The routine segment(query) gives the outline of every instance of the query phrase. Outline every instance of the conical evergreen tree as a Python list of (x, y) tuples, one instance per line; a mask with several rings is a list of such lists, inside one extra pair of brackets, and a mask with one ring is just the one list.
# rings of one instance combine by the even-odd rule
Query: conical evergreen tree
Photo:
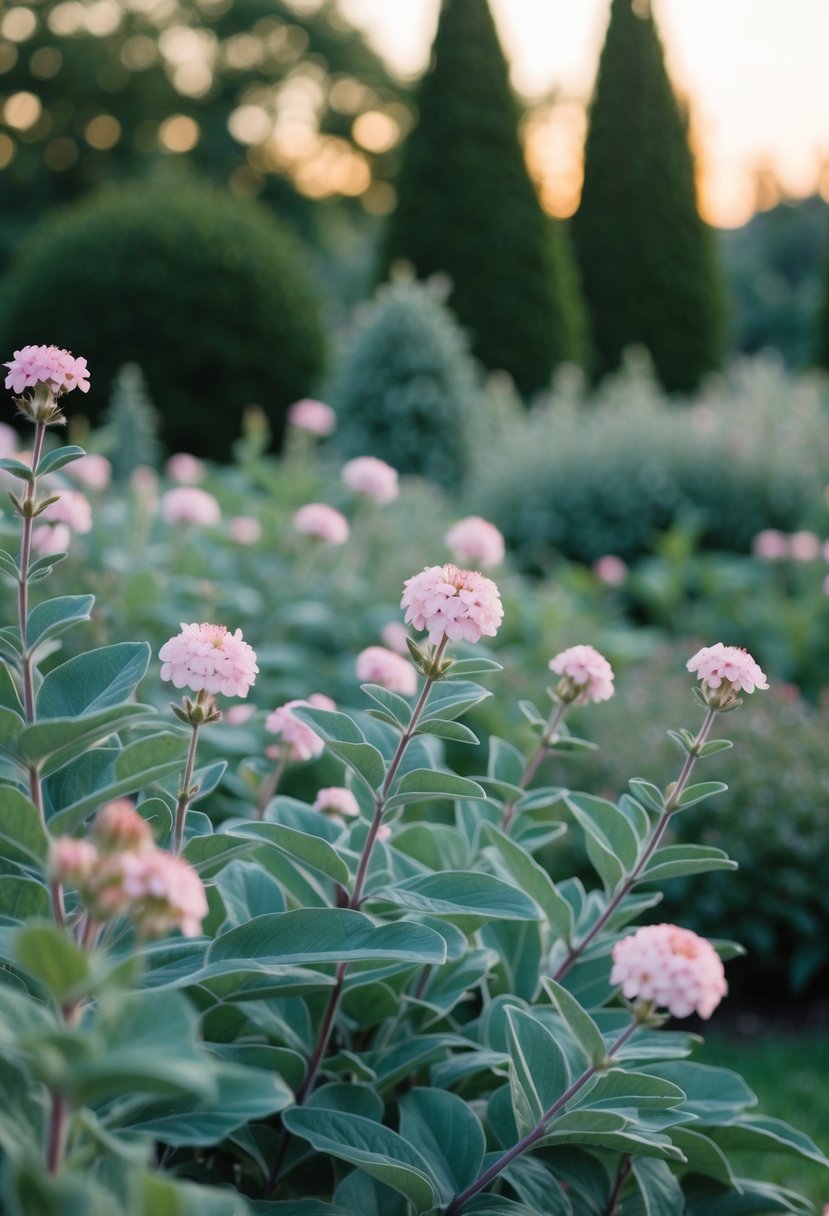
[(547, 385), (553, 368), (564, 360), (582, 361), (585, 353), (585, 314), (565, 231), (543, 212), (528, 172), (518, 134), (518, 108), (509, 83), (508, 70), (487, 0), (443, 0), (431, 65), (420, 86), (418, 100), (419, 122), (405, 144), (397, 186), (399, 201), (386, 232), (381, 267), (384, 274), (398, 258), (411, 262), (420, 278), (442, 271), (451, 281), (450, 306), (468, 332), (474, 354), (488, 367), (508, 370), (523, 394)]
[(571, 226), (597, 355), (597, 374), (617, 368), (625, 346), (639, 342), (649, 349), (660, 379), (669, 391), (694, 389), (703, 374), (719, 366), (724, 344), (724, 296), (712, 233), (697, 211), (693, 162), (688, 142), (687, 125), (667, 75), (659, 36), (647, 3), (642, 0), (614, 0), (589, 117), (583, 196)]

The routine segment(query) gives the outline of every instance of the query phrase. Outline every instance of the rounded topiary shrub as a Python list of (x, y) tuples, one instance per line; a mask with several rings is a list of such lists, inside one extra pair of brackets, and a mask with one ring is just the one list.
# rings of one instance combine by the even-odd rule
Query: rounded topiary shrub
[(397, 281), (379, 290), (376, 300), (361, 312), (343, 354), (332, 396), (338, 415), (338, 444), (345, 456), (373, 455), (389, 462), (402, 473), (424, 475), (451, 490), (458, 487), (466, 471), (469, 428), (479, 391), (477, 374), (464, 335), (450, 311), (441, 303), (436, 287), (410, 281)]
[(254, 402), (263, 406), (279, 443), (287, 405), (308, 392), (324, 363), (324, 339), (318, 299), (300, 260), (298, 243), (261, 205), (194, 184), (167, 186), (136, 184), (111, 188), (55, 214), (23, 246), (0, 287), (0, 349), (9, 351), (29, 342), (52, 342), (87, 357), (93, 388), (83, 406), (93, 418), (105, 408), (119, 367), (139, 362), (163, 420), (162, 435), (166, 445), (218, 459), (225, 458), (239, 429), (243, 409)]

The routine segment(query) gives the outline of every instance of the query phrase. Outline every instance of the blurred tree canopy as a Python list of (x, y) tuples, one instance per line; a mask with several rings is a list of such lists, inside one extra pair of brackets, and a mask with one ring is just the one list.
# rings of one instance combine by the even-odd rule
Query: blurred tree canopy
[(243, 196), (259, 195), (311, 235), (321, 215), (310, 200), (361, 200), (367, 212), (386, 212), (394, 202), (390, 179), (396, 172), (395, 148), (410, 123), (404, 89), (360, 35), (341, 18), (333, 1), (241, 0), (62, 0), (58, 3), (24, 1), (5, 8), (0, 21), (0, 264), (7, 263), (21, 235), (54, 205), (73, 199), (106, 181), (128, 177), (173, 178), (201, 174)]

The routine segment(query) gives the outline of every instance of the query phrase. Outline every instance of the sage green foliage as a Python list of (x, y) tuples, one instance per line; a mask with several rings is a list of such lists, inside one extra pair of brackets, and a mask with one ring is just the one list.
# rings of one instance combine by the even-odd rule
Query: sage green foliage
[(519, 112), (509, 84), (508, 70), (487, 0), (443, 0), (430, 66), (417, 93), (418, 124), (405, 143), (397, 186), (398, 204), (389, 222), (382, 251), (383, 273), (399, 258), (411, 263), (421, 278), (440, 271), (451, 279), (450, 305), (469, 333), (474, 354), (489, 368), (508, 370), (524, 395), (547, 385), (553, 368), (563, 361), (581, 361), (586, 353), (583, 306), (564, 228), (544, 214), (530, 178), (518, 134)]
[(475, 423), (475, 405), (479, 390), (477, 373), (462, 332), (440, 299), (435, 286), (399, 280), (378, 290), (375, 301), (360, 313), (344, 347), (331, 395), (338, 415), (337, 446), (346, 458), (370, 454), (385, 460), (403, 474), (419, 474), (454, 490), (461, 484), (466, 470), (469, 435)]
[(125, 483), (133, 471), (140, 466), (156, 466), (162, 453), (158, 435), (162, 419), (150, 400), (142, 370), (137, 364), (125, 364), (117, 373), (114, 379), (109, 407), (104, 417), (107, 428), (106, 447), (116, 482)]
[(0, 341), (4, 349), (18, 349), (37, 329), (61, 347), (84, 352), (93, 371), (92, 390), (82, 406), (94, 420), (103, 410), (121, 367), (129, 361), (141, 364), (151, 396), (163, 418), (163, 440), (172, 450), (183, 449), (218, 459), (229, 459), (229, 441), (240, 431), (242, 410), (255, 401), (265, 410), (278, 444), (288, 404), (307, 393), (322, 369), (325, 345), (317, 296), (301, 262), (301, 246), (261, 205), (194, 184), (175, 188), (133, 184), (104, 191), (52, 215), (19, 252), (3, 283)]
[(724, 300), (713, 237), (698, 214), (695, 195), (694, 168), (688, 143), (687, 120), (674, 94), (649, 4), (639, 0), (614, 0), (589, 115), (582, 199), (571, 226), (592, 327), (598, 376), (616, 368), (626, 347), (637, 342), (648, 347), (663, 385), (671, 392), (695, 389), (703, 375), (719, 366), (724, 346)]

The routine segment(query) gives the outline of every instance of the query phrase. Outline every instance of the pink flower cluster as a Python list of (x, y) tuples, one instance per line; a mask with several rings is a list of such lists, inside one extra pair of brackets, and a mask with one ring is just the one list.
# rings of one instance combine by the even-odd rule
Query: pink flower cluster
[(171, 525), (185, 523), (208, 527), (217, 525), (221, 519), (221, 510), (218, 502), (213, 495), (198, 487), (192, 486), (179, 486), (163, 494), (161, 501), (162, 514), (166, 522)]
[(229, 521), (229, 535), (235, 543), (247, 546), (257, 544), (262, 535), (262, 527), (258, 519), (248, 516), (236, 516)]
[(687, 671), (696, 672), (701, 683), (703, 693), (711, 706), (721, 706), (724, 698), (734, 697), (740, 690), (750, 694), (756, 689), (764, 690), (768, 688), (767, 678), (751, 655), (742, 648), (717, 643), (710, 647), (704, 647), (687, 662)]
[(394, 651), (381, 646), (371, 646), (361, 651), (356, 660), (356, 674), (359, 681), (378, 685), (387, 690), (408, 697), (413, 696), (417, 690), (417, 672), (410, 662)]
[(613, 948), (613, 966), (610, 978), (611, 983), (621, 985), (624, 997), (653, 1003), (657, 1008), (665, 1008), (673, 1017), (686, 1017), (695, 1011), (702, 1019), (708, 1019), (727, 991), (723, 965), (711, 944), (691, 931), (669, 924), (641, 926), (634, 934), (617, 942)]
[(313, 804), (314, 809), (333, 816), (358, 817), (360, 812), (357, 801), (353, 793), (345, 787), (329, 787), (319, 790)]
[(556, 691), (563, 701), (576, 703), (601, 702), (610, 699), (614, 692), (614, 674), (610, 664), (595, 648), (589, 645), (575, 645), (557, 654), (549, 663), (550, 670), (563, 677)]
[(112, 467), (109, 460), (103, 455), (96, 453), (88, 453), (67, 466), (66, 471), (73, 480), (93, 491), (102, 491), (108, 486), (112, 475)]
[[(767, 529), (757, 533), (752, 542), (752, 550), (755, 556), (766, 561), (780, 561), (788, 559), (801, 562), (810, 562), (818, 559), (821, 553), (821, 541), (817, 534), (808, 530), (802, 530), (788, 535), (776, 529)], [(825, 558), (829, 547), (823, 546), (823, 552)]]
[(85, 358), (75, 358), (67, 351), (52, 345), (28, 345), (14, 352), (14, 358), (3, 365), (9, 369), (4, 387), (18, 394), (41, 383), (46, 384), (56, 396), (78, 388), (85, 394), (89, 389), (89, 375)]
[(182, 452), (173, 454), (168, 460), (165, 467), (166, 474), (173, 481), (180, 485), (189, 486), (197, 485), (205, 479), (207, 472), (204, 462), (190, 453)]
[(89, 500), (79, 491), (71, 490), (63, 490), (58, 498), (44, 510), (39, 518), (50, 523), (63, 523), (73, 532), (84, 534), (90, 532), (93, 526), (92, 511)]
[(59, 836), (52, 843), (50, 869), (53, 880), (74, 887), (94, 922), (103, 922), (120, 915), (128, 915), (143, 936), (158, 936), (178, 927), (185, 936), (198, 936), (208, 907), (203, 885), (197, 873), (188, 863), (156, 847), (149, 826), (128, 800), (120, 799), (103, 807), (92, 827), (92, 842)]
[(228, 696), (245, 697), (254, 683), (258, 668), (254, 649), (243, 640), (242, 630), (238, 629), (231, 634), (225, 626), (205, 623), (181, 624), (181, 633), (163, 644), (158, 656), (162, 660), (161, 679), (172, 682), (176, 688), (187, 687), (196, 692), (221, 693)]
[(408, 634), (403, 624), (398, 621), (393, 621), (386, 624), (381, 631), (381, 637), (386, 647), (402, 655), (408, 655), (409, 651), (407, 642)]
[(444, 536), (444, 541), (452, 551), (457, 560), (466, 564), (478, 565), (488, 569), (499, 565), (503, 562), (505, 554), (505, 545), (503, 536), (495, 526), (479, 516), (469, 516), (456, 523)]
[(428, 568), (405, 581), (401, 607), (406, 608), (405, 623), (410, 623), (418, 630), (428, 630), (430, 641), (436, 645), (444, 638), (454, 641), (463, 640), (472, 643), (478, 642), (482, 636), (494, 637), (503, 619), (503, 610), (497, 585), (482, 574), (463, 569), (452, 564)]
[(295, 428), (320, 437), (328, 436), (333, 432), (336, 426), (336, 416), (334, 410), (325, 403), (309, 398), (294, 402), (289, 408), (287, 414), (288, 423)]
[(342, 479), (345, 485), (354, 492), (376, 503), (387, 503), (395, 500), (399, 493), (398, 474), (395, 469), (382, 460), (369, 456), (354, 458), (342, 468)]
[(266, 718), (265, 727), (267, 731), (280, 736), (281, 744), (280, 757), (289, 760), (304, 761), (312, 759), (320, 755), (324, 749), (324, 742), (308, 725), (298, 719), (292, 712), (296, 707), (303, 706), (329, 710), (335, 710), (335, 703), (323, 694), (313, 694), (306, 699), (294, 699), (275, 709)]
[(332, 545), (342, 545), (348, 540), (349, 526), (345, 517), (333, 507), (322, 503), (310, 503), (298, 509), (293, 516), (293, 527), (299, 532)]
[(629, 572), (627, 565), (621, 558), (612, 554), (602, 556), (595, 561), (592, 568), (596, 576), (605, 586), (614, 587), (623, 585), (628, 578)]

